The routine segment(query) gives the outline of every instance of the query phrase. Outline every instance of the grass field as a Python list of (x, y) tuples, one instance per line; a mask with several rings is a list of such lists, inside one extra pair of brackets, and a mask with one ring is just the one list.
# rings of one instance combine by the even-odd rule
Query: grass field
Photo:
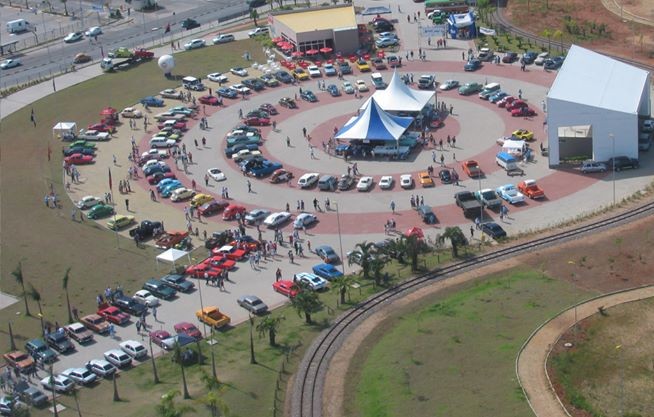
[(494, 415), (521, 417), (532, 413), (515, 378), (514, 361), (519, 348), (534, 328), (564, 307), (589, 295), (565, 282), (544, 277), (538, 270), (513, 270), (501, 275), (493, 276), (424, 300), (396, 314), (379, 326), (357, 351), (352, 361), (355, 365), (346, 378), (347, 384), (345, 391), (351, 394), (345, 400), (346, 408), (344, 414), (350, 416), (456, 416)]
[(577, 330), (572, 329), (564, 336), (564, 340), (570, 340), (575, 347), (565, 350), (561, 349), (551, 356), (548, 366), (553, 371), (554, 381), (559, 383), (564, 390), (567, 403), (593, 417), (622, 415), (633, 417), (654, 415), (654, 402), (652, 402), (652, 392), (654, 388), (654, 364), (651, 353), (654, 348), (654, 341), (650, 336), (654, 328), (654, 300), (650, 299), (617, 306), (607, 310), (607, 315), (596, 314), (583, 321)]

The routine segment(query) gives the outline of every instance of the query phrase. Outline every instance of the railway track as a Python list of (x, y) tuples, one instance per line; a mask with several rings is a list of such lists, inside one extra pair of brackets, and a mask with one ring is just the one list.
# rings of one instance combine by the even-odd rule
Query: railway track
[(654, 201), (629, 211), (584, 225), (526, 242), (503, 248), (462, 261), (438, 270), (415, 277), (371, 297), (339, 316), (329, 328), (322, 332), (309, 348), (297, 372), (291, 403), (291, 416), (296, 417), (321, 417), (323, 404), (323, 383), (331, 359), (348, 335), (352, 333), (361, 321), (384, 306), (424, 286), (475, 268), (504, 260), (508, 258), (576, 239), (636, 220), (654, 213)]

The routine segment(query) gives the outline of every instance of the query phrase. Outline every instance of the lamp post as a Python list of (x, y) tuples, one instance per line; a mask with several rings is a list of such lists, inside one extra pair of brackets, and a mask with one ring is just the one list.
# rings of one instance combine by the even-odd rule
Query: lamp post
[(616, 197), (615, 176), (615, 138), (614, 134), (610, 133), (609, 136), (610, 140), (611, 138), (612, 146), (612, 162), (611, 166), (612, 172), (612, 187), (613, 203), (614, 207), (616, 203)]
[[(198, 290), (201, 308), (202, 315), (204, 316), (204, 311), (202, 293), (202, 289), (201, 291), (202, 286), (199, 279), (198, 280)], [(204, 320), (201, 320), (201, 321), (203, 325), (203, 332), (205, 339), (207, 335), (206, 328), (206, 324)], [(208, 279), (205, 279), (205, 286), (208, 281)]]
[(481, 197), (482, 184), (481, 181), (481, 176), (478, 177), (479, 191), (479, 198), (481, 203), (480, 208), (480, 228), (483, 221), (483, 217), (484, 203), (482, 198)]
[(333, 203), (336, 207), (337, 223), (337, 227), (339, 239), (339, 246), (341, 261), (342, 271), (344, 275), (345, 273), (345, 264), (343, 256), (343, 251), (342, 238), (340, 220), (340, 214), (339, 207), (338, 203), (334, 201)]

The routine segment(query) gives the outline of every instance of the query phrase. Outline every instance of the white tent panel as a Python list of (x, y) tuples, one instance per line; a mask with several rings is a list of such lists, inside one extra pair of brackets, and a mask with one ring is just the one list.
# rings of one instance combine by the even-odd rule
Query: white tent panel
[(77, 126), (75, 122), (59, 122), (54, 126), (52, 130), (53, 134), (53, 138), (63, 138), (65, 133), (69, 133), (74, 135), (77, 134)]
[(175, 266), (177, 261), (185, 256), (190, 264), (191, 260), (189, 254), (189, 252), (172, 248), (162, 253), (156, 257), (156, 263), (162, 262), (171, 263)]
[(429, 91), (415, 90), (406, 85), (395, 70), (386, 89), (382, 90), (377, 90), (372, 97), (367, 100), (361, 108), (362, 109), (366, 108), (373, 97), (378, 105), (385, 111), (392, 111), (419, 112), (425, 107), (434, 96), (434, 91)]
[(396, 116), (387, 113), (382, 110), (373, 97), (368, 103), (367, 107), (356, 117), (352, 119), (338, 131), (334, 138), (339, 139), (359, 139), (382, 140), (398, 140), (413, 121), (413, 118)]

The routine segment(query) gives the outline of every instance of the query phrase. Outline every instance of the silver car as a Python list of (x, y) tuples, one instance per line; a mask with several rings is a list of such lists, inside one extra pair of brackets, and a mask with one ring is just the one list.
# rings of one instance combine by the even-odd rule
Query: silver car
[(263, 314), (268, 311), (268, 307), (261, 299), (256, 296), (252, 295), (245, 295), (247, 296), (242, 296), (237, 299), (237, 304), (250, 312), (254, 314)]

